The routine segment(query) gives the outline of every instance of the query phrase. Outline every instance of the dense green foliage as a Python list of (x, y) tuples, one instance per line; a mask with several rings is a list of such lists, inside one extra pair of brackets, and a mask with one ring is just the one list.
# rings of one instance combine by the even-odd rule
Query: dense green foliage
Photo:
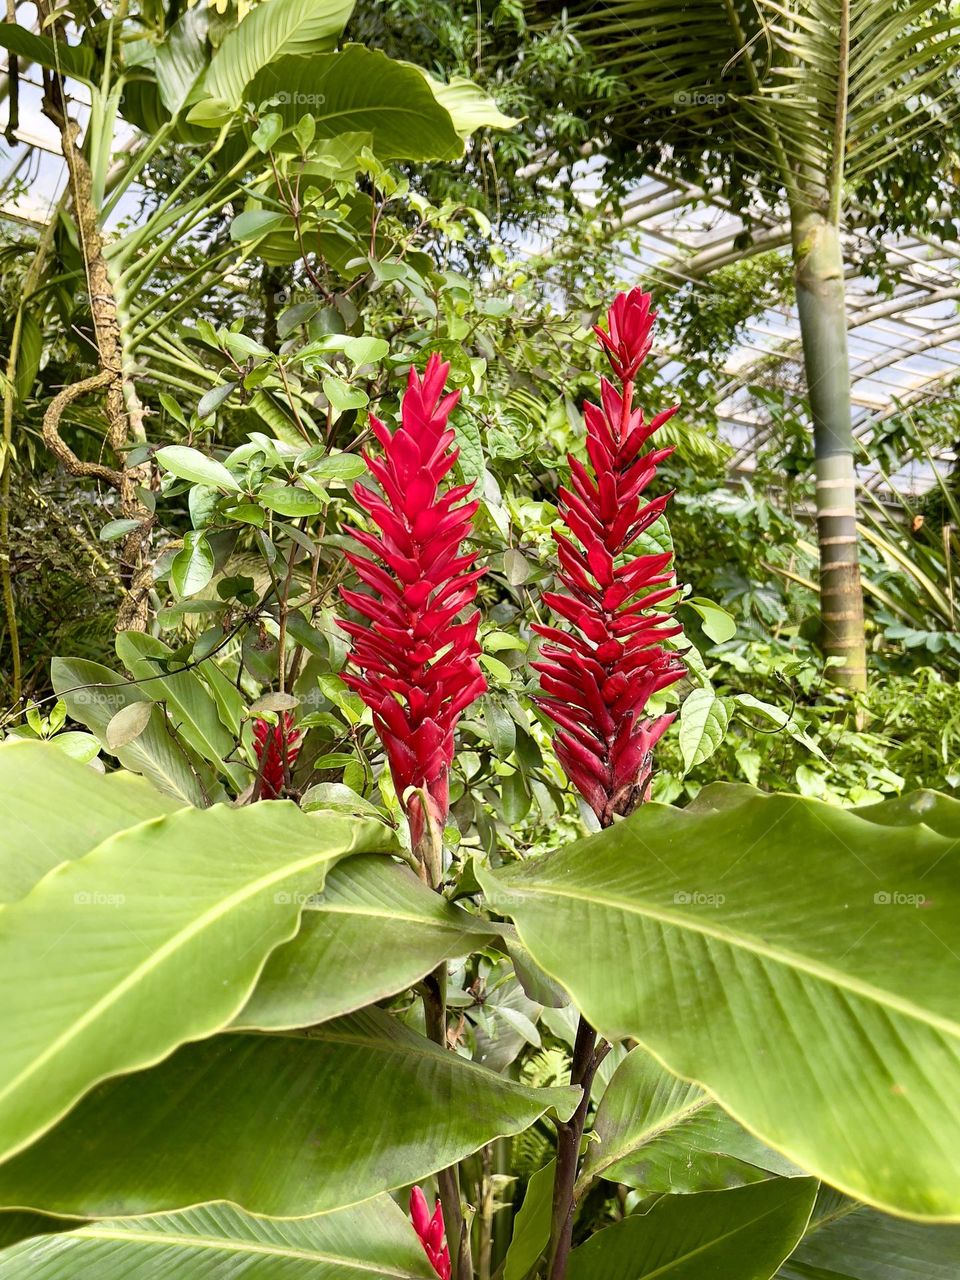
[[(678, 718), (658, 747), (650, 804), (602, 832), (559, 768), (550, 723), (533, 701), (544, 592), (556, 589), (559, 491), (586, 452), (583, 408), (606, 368), (590, 331), (644, 254), (643, 232), (618, 220), (640, 176), (656, 163), (698, 183), (715, 177), (744, 216), (771, 194), (748, 164), (742, 80), (763, 56), (756, 30), (718, 121), (643, 99), (615, 13), (649, 5), (578, 6), (441, 0), (262, 0), (256, 4), (41, 8), (42, 30), (0, 24), (0, 41), (45, 88), (44, 109), (71, 163), (66, 190), (46, 227), (0, 218), (3, 397), (0, 672), (0, 899), (6, 923), (0, 943), (0, 1209), (0, 1280), (101, 1280), (388, 1276), (427, 1280), (435, 1273), (398, 1204), (416, 1182), (441, 1193), (455, 1280), (700, 1280), (708, 1264), (723, 1280), (949, 1280), (960, 1266), (960, 1183), (957, 1175), (960, 655), (955, 602), (960, 496), (947, 464), (923, 499), (864, 492), (858, 512), (869, 674), (866, 691), (838, 689), (821, 638), (811, 405), (770, 357), (748, 392), (767, 423), (748, 477), (734, 471), (718, 410), (745, 327), (769, 306), (795, 302), (794, 269), (786, 242), (685, 281), (651, 261), (647, 281), (661, 313), (656, 349), (636, 388), (648, 416), (678, 401), (654, 492), (675, 491), (669, 515), (645, 532), (644, 552), (674, 550), (686, 677), (650, 701)], [(369, 709), (345, 684), (342, 586), (357, 585), (346, 529), (364, 521), (352, 484), (368, 474), (369, 413), (393, 421), (407, 376), (435, 351), (451, 364), (458, 483), (474, 484), (484, 694), (460, 719), (439, 882), (426, 883)], [(950, 235), (948, 168), (956, 143), (926, 78), (919, 103), (866, 94), (867, 148), (920, 118), (929, 143), (862, 173), (845, 195), (870, 206), (873, 227)], [(870, 440), (874, 464), (887, 475), (956, 445), (956, 409), (944, 401), (902, 408)], [(260, 739), (289, 720), (302, 735), (269, 801)], [(893, 0), (867, 15), (908, 39), (922, 7)], [(74, 154), (60, 76), (94, 106)], [(746, 7), (701, 4), (701, 41)], [(575, 1208), (571, 1254), (557, 1261), (557, 1203)], [(580, 1062), (585, 1024), (601, 1035), (595, 1063)], [(831, 5), (815, 3), (811, 27), (832, 31)], [(888, 271), (866, 248), (856, 265)]]

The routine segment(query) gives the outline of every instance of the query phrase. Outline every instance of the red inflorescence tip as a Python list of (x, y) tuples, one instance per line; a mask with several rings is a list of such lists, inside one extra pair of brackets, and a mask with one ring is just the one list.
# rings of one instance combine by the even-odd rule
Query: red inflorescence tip
[(682, 630), (666, 613), (655, 610), (676, 594), (670, 551), (630, 555), (635, 543), (662, 516), (670, 494), (646, 502), (641, 495), (672, 448), (643, 451), (652, 434), (674, 414), (676, 406), (646, 422), (642, 410), (633, 406), (633, 378), (650, 349), (653, 321), (650, 295), (636, 289), (618, 296), (608, 312), (608, 329), (595, 328), (620, 387), (602, 378), (600, 405), (584, 405), (589, 467), (570, 457), (571, 489), (560, 489), (560, 515), (576, 542), (557, 531), (558, 578), (565, 591), (544, 594), (544, 600), (568, 627), (535, 626), (544, 640), (537, 663), (542, 693), (537, 705), (559, 726), (554, 743), (563, 769), (605, 826), (617, 815), (628, 813), (646, 796), (652, 771), (652, 749), (674, 717), (643, 718), (650, 696), (684, 676), (684, 664), (661, 643)]

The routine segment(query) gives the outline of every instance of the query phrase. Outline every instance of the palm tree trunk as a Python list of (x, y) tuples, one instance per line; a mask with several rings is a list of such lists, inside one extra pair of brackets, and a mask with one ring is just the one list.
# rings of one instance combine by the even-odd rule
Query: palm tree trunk
[(822, 636), (826, 656), (842, 659), (842, 664), (831, 667), (832, 679), (845, 687), (860, 689), (866, 688), (866, 660), (863, 602), (857, 542), (855, 481), (843, 261), (837, 225), (816, 210), (793, 210), (793, 251), (806, 380), (814, 429)]

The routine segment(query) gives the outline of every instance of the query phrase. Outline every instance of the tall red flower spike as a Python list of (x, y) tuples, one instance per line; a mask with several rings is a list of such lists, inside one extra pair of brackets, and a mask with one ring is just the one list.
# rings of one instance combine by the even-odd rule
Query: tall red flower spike
[(608, 313), (608, 331), (595, 327), (619, 386), (601, 378), (601, 407), (588, 403), (584, 407), (590, 470), (570, 456), (572, 490), (559, 489), (561, 519), (581, 545), (555, 530), (563, 593), (544, 593), (544, 600), (571, 628), (536, 625), (534, 629), (547, 640), (538, 663), (543, 693), (536, 703), (559, 726), (554, 744), (563, 769), (605, 827), (646, 798), (652, 773), (652, 749), (675, 716), (645, 719), (643, 713), (650, 696), (684, 676), (685, 668), (678, 657), (662, 648), (662, 641), (682, 631), (667, 615), (652, 610), (675, 593), (670, 552), (630, 556), (630, 548), (664, 512), (670, 493), (645, 503), (641, 495), (672, 448), (642, 452), (651, 435), (676, 412), (677, 405), (645, 422), (642, 410), (633, 406), (635, 376), (650, 348), (654, 314), (650, 309), (651, 297), (638, 288), (618, 295)]
[(346, 554), (361, 581), (373, 590), (368, 594), (343, 588), (343, 600), (365, 620), (340, 624), (354, 640), (345, 681), (372, 710), (374, 723), (385, 749), (396, 790), (407, 812), (413, 845), (437, 881), (440, 837), (449, 809), (449, 772), (454, 753), (454, 731), (461, 712), (487, 687), (479, 664), (478, 613), (457, 621), (458, 616), (475, 598), (481, 571), (472, 567), (477, 554), (460, 550), (479, 502), (463, 502), (473, 485), (454, 485), (441, 494), (440, 485), (460, 456), (447, 422), (460, 392), (443, 395), (450, 366), (433, 354), (421, 379), (412, 368), (401, 407), (401, 424), (393, 434), (372, 414), (369, 425), (383, 449), (383, 459), (363, 455), (383, 495), (357, 483), (353, 496), (380, 530), (380, 536), (354, 529), (353, 536), (370, 555)]
[(284, 759), (287, 767), (286, 774), (292, 769), (300, 750), (300, 731), (293, 726), (293, 718), (290, 712), (285, 712), (277, 725), (258, 718), (253, 723), (253, 746), (257, 757), (260, 780), (260, 799), (275, 799), (281, 795), (285, 781)]
[(450, 1280), (451, 1272), (451, 1265), (448, 1247), (442, 1243), (444, 1235), (444, 1225), (440, 1199), (436, 1201), (435, 1210), (431, 1216), (424, 1193), (418, 1185), (411, 1190), (410, 1203), (410, 1216), (415, 1231), (421, 1242), (431, 1264), (441, 1280)]

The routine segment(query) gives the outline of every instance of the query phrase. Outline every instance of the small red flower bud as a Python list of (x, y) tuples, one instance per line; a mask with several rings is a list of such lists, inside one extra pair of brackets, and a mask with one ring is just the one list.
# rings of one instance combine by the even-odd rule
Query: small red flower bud
[(426, 1199), (421, 1188), (417, 1186), (412, 1189), (410, 1199), (410, 1216), (413, 1227), (422, 1244), (428, 1259), (441, 1280), (450, 1280), (451, 1270), (449, 1251), (442, 1243), (444, 1232), (444, 1225), (440, 1199), (436, 1200), (434, 1212), (431, 1217)]
[[(286, 711), (277, 724), (271, 724), (260, 718), (255, 719), (253, 726), (253, 744), (258, 763), (260, 778), (260, 799), (275, 799), (281, 796), (285, 783), (285, 776), (289, 776), (300, 750), (300, 731), (294, 727), (292, 714)], [(286, 760), (286, 773), (283, 765)]]
[(650, 611), (676, 594), (669, 552), (630, 556), (630, 547), (662, 515), (671, 494), (644, 503), (641, 495), (672, 448), (641, 452), (651, 435), (674, 414), (676, 406), (646, 423), (641, 409), (633, 407), (634, 378), (651, 345), (654, 319), (650, 295), (638, 289), (617, 296), (608, 313), (607, 329), (594, 328), (621, 387), (601, 378), (601, 406), (584, 405), (589, 467), (570, 457), (572, 489), (560, 488), (560, 517), (580, 547), (556, 531), (559, 565), (557, 576), (566, 591), (545, 593), (543, 599), (572, 629), (538, 625), (533, 628), (547, 640), (534, 667), (540, 672), (542, 694), (536, 703), (558, 726), (554, 744), (562, 767), (604, 826), (646, 798), (652, 771), (652, 748), (673, 719), (671, 714), (647, 721), (642, 716), (649, 697), (681, 678), (686, 670), (678, 656), (661, 643), (682, 630), (665, 614)]

